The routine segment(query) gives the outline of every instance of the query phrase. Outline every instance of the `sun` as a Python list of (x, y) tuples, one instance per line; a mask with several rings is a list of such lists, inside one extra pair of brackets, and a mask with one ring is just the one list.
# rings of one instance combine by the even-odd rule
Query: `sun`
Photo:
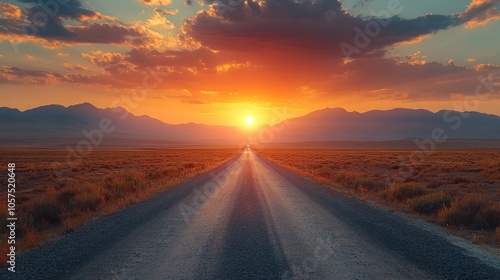
[(250, 116), (246, 118), (246, 124), (249, 126), (253, 125), (254, 121), (253, 117)]

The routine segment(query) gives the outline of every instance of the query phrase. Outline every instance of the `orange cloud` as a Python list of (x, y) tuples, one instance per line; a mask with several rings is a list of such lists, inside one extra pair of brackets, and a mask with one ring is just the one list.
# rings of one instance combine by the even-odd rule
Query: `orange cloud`
[(92, 51), (91, 54), (84, 53), (83, 52), (82, 57), (87, 58), (94, 64), (98, 66), (106, 66), (111, 64), (115, 64), (119, 63), (124, 60), (124, 55), (123, 55), (119, 53), (111, 53), (109, 52), (105, 53), (99, 50), (95, 51)]
[(476, 70), (478, 72), (491, 72), (500, 70), (500, 65), (491, 64), (487, 63), (489, 64), (479, 64), (475, 66), (474, 65), (474, 70)]
[(150, 19), (148, 19), (147, 24), (149, 26), (161, 26), (168, 29), (172, 29), (176, 26), (165, 17), (167, 15), (174, 15), (178, 13), (178, 10), (171, 10), (173, 11), (160, 9), (155, 9)]
[(20, 19), (22, 14), (22, 13), (21, 9), (17, 6), (12, 4), (6, 3), (0, 3), (0, 15), (5, 18), (18, 19)]
[[(450, 93), (462, 93), (477, 86), (476, 70), (453, 64), (430, 62), (419, 52), (397, 59), (387, 58), (385, 49), (394, 44), (416, 40), (438, 31), (464, 23), (457, 15), (427, 15), (413, 19), (394, 18), (392, 24), (386, 28), (357, 56), (347, 59), (340, 50), (339, 43), (352, 42), (356, 33), (352, 27), (367, 25), (367, 20), (346, 14), (339, 1), (323, 0), (309, 1), (269, 0), (256, 6), (254, 2), (247, 1), (233, 11), (220, 15), (216, 11), (199, 13), (183, 25), (179, 40), (190, 47), (182, 48), (166, 48), (161, 36), (136, 23), (129, 25), (89, 22), (73, 26), (62, 26), (71, 36), (51, 39), (44, 34), (29, 37), (61, 44), (71, 44), (95, 42), (106, 44), (121, 44), (130, 46), (126, 52), (95, 50), (81, 55), (102, 71), (86, 71), (74, 62), (63, 66), (69, 70), (61, 74), (53, 72), (35, 72), (23, 69), (4, 68), (0, 70), (0, 83), (19, 82), (47, 83), (56, 82), (78, 85), (105, 87), (117, 90), (131, 90), (143, 84), (145, 75), (156, 73), (169, 74), (159, 84), (158, 93), (169, 98), (179, 98), (190, 104), (258, 102), (273, 104), (294, 102), (314, 96), (320, 100), (330, 100), (363, 96), (368, 99), (429, 100), (448, 98)], [(155, 10), (156, 14), (165, 16), (165, 10)], [(271, 5), (278, 3), (285, 3), (281, 6)]]
[(234, 63), (236, 62), (227, 63), (220, 65), (216, 66), (217, 73), (218, 72), (227, 72), (231, 70), (232, 69), (239, 69), (244, 68), (251, 67), (251, 63), (248, 61), (244, 63)]
[(469, 5), (464, 12), (460, 13), (459, 16), (462, 20), (466, 22), (465, 27), (468, 28), (474, 28), (480, 26), (486, 25), (492, 21), (500, 19), (500, 12), (498, 11), (496, 6), (500, 3), (500, 0), (473, 0)]
[(68, 70), (77, 71), (87, 71), (90, 69), (87, 67), (83, 66), (79, 64), (74, 65), (69, 63), (63, 63), (63, 67)]
[(410, 45), (418, 43), (430, 37), (432, 35), (428, 34), (426, 34), (424, 35), (418, 36), (414, 38), (412, 38), (406, 41), (401, 42), (400, 44), (403, 45)]
[(165, 5), (163, 6), (170, 5), (172, 2), (172, 0), (139, 0), (146, 5), (151, 6), (156, 6)]

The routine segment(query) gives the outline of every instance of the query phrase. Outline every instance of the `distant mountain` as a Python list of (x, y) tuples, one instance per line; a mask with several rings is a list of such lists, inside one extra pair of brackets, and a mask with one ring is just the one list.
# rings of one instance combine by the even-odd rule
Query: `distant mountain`
[(411, 138), (431, 138), (434, 129), (441, 131), (450, 138), (460, 138), (489, 139), (500, 138), (500, 116), (471, 112), (441, 111), (434, 113), (426, 110), (396, 109), (384, 111), (376, 110), (364, 113), (348, 112), (341, 108), (326, 108), (301, 117), (290, 119), (275, 126), (283, 128), (281, 132), (275, 134), (274, 142), (338, 141), (384, 141)]
[[(0, 109), (0, 145), (51, 146), (63, 146), (93, 137), (100, 140), (96, 132), (104, 122), (105, 127), (111, 126), (115, 129), (111, 132), (103, 132), (103, 143), (108, 146), (119, 145), (210, 144), (239, 144), (248, 139), (250, 133), (236, 127), (203, 125), (194, 123), (175, 125), (168, 124), (147, 116), (136, 116), (122, 108), (114, 108), (100, 109), (88, 103), (66, 107), (59, 105), (48, 105), (24, 111), (4, 107)], [(431, 138), (434, 130), (442, 130), (449, 138), (462, 139), (500, 139), (500, 116), (471, 112), (461, 113), (453, 111), (442, 111), (434, 113), (424, 110), (396, 109), (384, 111), (376, 110), (364, 113), (350, 112), (340, 108), (326, 108), (301, 117), (293, 118), (271, 127), (265, 126), (253, 132), (255, 141), (268, 141), (269, 137), (263, 137), (266, 131), (273, 131), (272, 142), (320, 142), (343, 141), (386, 141), (419, 138)]]
[(211, 126), (200, 124), (192, 124), (170, 125), (148, 116), (136, 116), (122, 108), (114, 108), (100, 109), (88, 103), (66, 107), (58, 105), (43, 106), (22, 112), (16, 109), (0, 108), (0, 142), (5, 144), (38, 145), (64, 145), (70, 143), (75, 143), (80, 139), (86, 140), (87, 135), (93, 135), (98, 141), (100, 137), (94, 134), (96, 129), (100, 129), (101, 122), (105, 119), (105, 125), (108, 121), (110, 126), (114, 128), (112, 132), (101, 131), (103, 135), (103, 143), (110, 145), (118, 144), (123, 145), (127, 143), (134, 144), (142, 144), (146, 143), (158, 145), (173, 143), (189, 143), (193, 144), (206, 143), (224, 144), (233, 143), (239, 143), (244, 140), (244, 135), (238, 127)]

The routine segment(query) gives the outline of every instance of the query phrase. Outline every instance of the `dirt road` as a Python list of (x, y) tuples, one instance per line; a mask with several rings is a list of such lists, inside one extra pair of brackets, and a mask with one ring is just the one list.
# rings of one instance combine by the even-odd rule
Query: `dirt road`
[(0, 274), (0, 279), (500, 279), (500, 258), (479, 252), (480, 258), (471, 250), (458, 246), (438, 230), (421, 222), (414, 222), (404, 216), (340, 194), (335, 194), (298, 175), (279, 167), (249, 150), (212, 172), (193, 179), (148, 201), (95, 220), (89, 224), (42, 247), (18, 257), (16, 277), (4, 269)]

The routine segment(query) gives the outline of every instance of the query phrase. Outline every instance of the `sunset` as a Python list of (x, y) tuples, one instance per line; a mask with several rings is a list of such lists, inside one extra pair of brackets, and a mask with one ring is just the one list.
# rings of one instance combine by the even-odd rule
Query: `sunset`
[(254, 120), (253, 117), (247, 117), (246, 119), (246, 123), (248, 126), (252, 126), (254, 124)]
[(2, 182), (0, 216), (4, 225), (0, 231), (0, 279), (497, 279), (500, 267), (500, 0), (95, 0), (5, 0), (0, 2), (0, 158)]
[[(240, 125), (238, 118), (230, 117), (244, 109), (259, 112), (268, 123), (271, 109), (286, 107), (293, 117), (326, 107), (341, 107), (351, 111), (365, 112), (374, 109), (411, 108), (438, 111), (442, 109), (470, 110), (458, 104), (474, 94), (477, 86), (492, 73), (499, 70), (500, 59), (499, 14), (495, 0), (434, 1), (230, 1), (227, 5), (209, 4), (216, 1), (153, 1), (125, 0), (118, 9), (113, 1), (68, 1), (63, 5), (56, 1), (47, 1), (46, 6), (38, 6), (37, 1), (5, 1), (1, 2), (2, 20), (0, 52), (1, 69), (0, 74), (2, 105), (23, 110), (49, 104), (71, 105), (88, 102), (102, 108), (122, 106), (137, 115), (146, 115), (174, 124), (193, 122), (215, 125)], [(473, 110), (500, 115), (500, 100), (494, 95), (482, 100)], [(146, 97), (136, 91), (147, 89)], [(498, 83), (498, 76), (490, 83)]]

